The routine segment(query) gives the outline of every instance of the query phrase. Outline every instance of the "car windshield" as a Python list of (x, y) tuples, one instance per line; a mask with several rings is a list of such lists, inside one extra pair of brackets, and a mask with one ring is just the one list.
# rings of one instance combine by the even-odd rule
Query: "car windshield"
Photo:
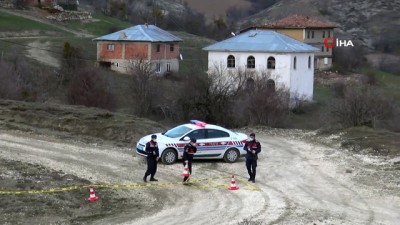
[(182, 126), (178, 126), (170, 130), (169, 130), (162, 135), (172, 138), (175, 138), (180, 137), (188, 132), (192, 130), (192, 129), (184, 125), (180, 125)]

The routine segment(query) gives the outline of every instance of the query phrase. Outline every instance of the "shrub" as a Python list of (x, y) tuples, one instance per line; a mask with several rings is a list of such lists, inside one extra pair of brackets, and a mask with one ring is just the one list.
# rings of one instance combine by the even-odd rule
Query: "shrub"
[(78, 105), (83, 105), (89, 107), (96, 107), (111, 110), (115, 107), (114, 99), (111, 93), (108, 89), (108, 87), (106, 83), (100, 76), (97, 72), (92, 70), (79, 72), (72, 80), (70, 84), (67, 96), (69, 104)]
[(377, 121), (387, 119), (392, 115), (393, 107), (392, 100), (386, 96), (376, 88), (363, 84), (356, 86), (346, 86), (343, 97), (333, 100), (331, 106), (331, 113), (336, 120), (344, 126), (348, 127), (351, 126), (360, 126), (364, 125), (372, 127), (375, 127)]

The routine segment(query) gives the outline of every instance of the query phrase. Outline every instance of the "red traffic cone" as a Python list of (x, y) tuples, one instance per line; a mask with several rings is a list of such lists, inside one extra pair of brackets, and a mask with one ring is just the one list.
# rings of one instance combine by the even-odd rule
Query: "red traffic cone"
[(90, 186), (90, 194), (89, 198), (86, 199), (89, 201), (94, 202), (98, 200), (99, 198), (100, 197), (96, 196), (93, 186)]
[(238, 190), (239, 188), (240, 187), (236, 186), (236, 184), (235, 180), (234, 175), (232, 175), (231, 182), (230, 181), (230, 186), (229, 190)]
[(189, 173), (188, 162), (186, 161), (183, 173), (182, 172), (182, 176), (187, 177), (189, 176)]

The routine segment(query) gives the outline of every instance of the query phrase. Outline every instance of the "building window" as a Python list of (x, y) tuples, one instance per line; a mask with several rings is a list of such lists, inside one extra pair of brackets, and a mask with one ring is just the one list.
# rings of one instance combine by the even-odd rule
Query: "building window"
[(107, 44), (107, 50), (110, 51), (114, 51), (114, 44)]
[(327, 65), (328, 63), (328, 58), (326, 56), (324, 59), (324, 64)]
[(156, 73), (160, 73), (161, 71), (161, 65), (162, 64), (158, 63), (156, 65)]
[(255, 68), (255, 58), (253, 56), (249, 56), (247, 59), (247, 68)]
[(267, 61), (267, 69), (275, 69), (275, 58), (273, 57), (269, 57)]
[(321, 52), (324, 52), (324, 46), (321, 47)]
[(170, 44), (170, 51), (173, 52), (174, 50), (174, 44)]
[(156, 49), (157, 52), (160, 52), (160, 44), (157, 44)]
[(329, 48), (326, 48), (326, 52), (329, 52)]
[(313, 30), (311, 34), (313, 36), (310, 38), (314, 38), (314, 32)]
[(322, 38), (325, 38), (325, 31), (323, 31)]
[(293, 69), (296, 70), (297, 64), (297, 59), (295, 55), (293, 63)]
[(310, 36), (310, 31), (307, 31), (307, 37), (309, 40)]
[(311, 69), (311, 56), (309, 56), (308, 59), (308, 68)]
[(166, 66), (166, 70), (167, 72), (171, 72), (171, 68), (170, 63), (167, 63)]
[(227, 67), (230, 68), (235, 68), (235, 57), (233, 55), (229, 55), (227, 59)]
[(328, 31), (328, 37), (331, 37), (331, 33), (332, 32)]

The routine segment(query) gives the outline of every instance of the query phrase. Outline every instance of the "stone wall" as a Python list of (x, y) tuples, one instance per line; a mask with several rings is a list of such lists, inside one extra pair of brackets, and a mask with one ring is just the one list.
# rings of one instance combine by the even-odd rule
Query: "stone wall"
[(91, 13), (87, 12), (66, 11), (65, 11), (63, 12), (58, 13), (45, 17), (48, 19), (59, 21), (68, 21), (85, 20), (90, 19), (92, 18)]
[(2, 1), (0, 0), (0, 8), (14, 8), (14, 6), (12, 2), (10, 1)]

